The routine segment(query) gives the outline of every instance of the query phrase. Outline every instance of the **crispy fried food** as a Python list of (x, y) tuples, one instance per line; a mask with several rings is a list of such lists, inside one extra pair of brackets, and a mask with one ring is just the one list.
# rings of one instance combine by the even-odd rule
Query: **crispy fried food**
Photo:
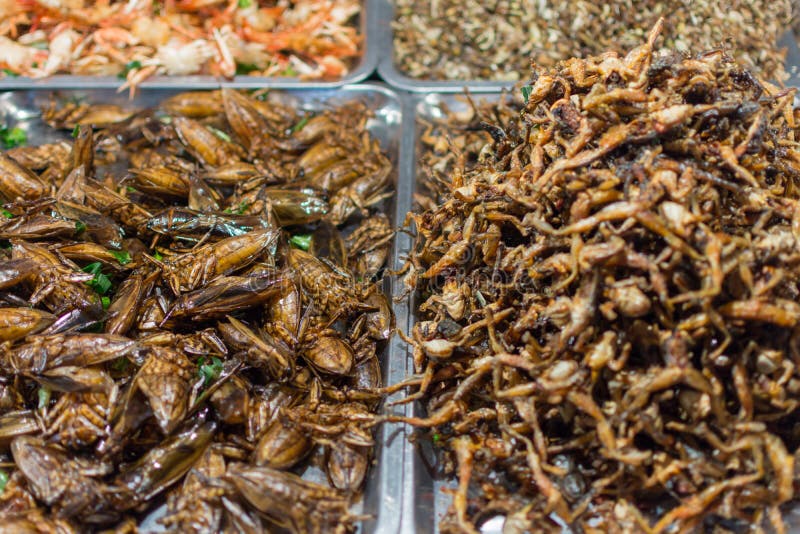
[(738, 531), (769, 521), (776, 532), (785, 531), (779, 506), (795, 498), (795, 461), (800, 445), (795, 428), (800, 417), (800, 375), (798, 371), (800, 160), (794, 90), (783, 90), (760, 80), (721, 50), (690, 58), (656, 49), (657, 26), (646, 43), (622, 57), (614, 53), (587, 59), (569, 59), (550, 69), (535, 68), (526, 103), (507, 97), (443, 121), (422, 126), (423, 164), (429, 171), (418, 198), (418, 211), (409, 215), (417, 234), (406, 281), (422, 303), (411, 335), (417, 374), (407, 382), (428, 415), (404, 420), (419, 427), (439, 452), (439, 468), (458, 480), (451, 509), (440, 524), (442, 532), (476, 532), (482, 521), (499, 513), (514, 532), (561, 532), (565, 523), (578, 532)]
[(783, 53), (778, 46), (778, 40), (787, 29), (792, 8), (791, 0), (688, 0), (666, 1), (642, 0), (605, 0), (601, 2), (586, 0), (552, 0), (532, 2), (517, 0), (488, 1), (476, 0), (396, 0), (395, 4), (394, 51), (397, 68), (412, 78), (439, 80), (518, 80), (525, 77), (531, 61), (545, 67), (553, 67), (558, 61), (573, 57), (588, 57), (610, 51), (623, 53), (639, 44), (645, 32), (661, 17), (666, 18), (661, 47), (683, 53), (725, 46), (745, 67), (770, 79), (783, 79)]
[[(57, 531), (106, 530), (133, 531), (166, 501), (162, 525), (180, 532), (217, 532), (234, 525), (243, 531), (351, 532), (358, 517), (348, 511), (359, 497), (375, 447), (372, 434), (383, 384), (378, 359), (394, 329), (392, 312), (380, 288), (393, 232), (379, 202), (391, 193), (392, 166), (367, 128), (369, 112), (363, 102), (332, 103), (316, 113), (282, 105), (275, 93), (262, 102), (257, 95), (226, 90), (175, 95), (153, 109), (128, 109), (54, 100), (46, 105), (41, 118), (72, 141), (36, 147), (17, 147), (0, 157), (0, 196), (4, 202), (0, 216), (0, 529)], [(321, 467), (330, 483), (311, 483), (288, 471), (313, 463)], [(329, 179), (329, 168), (345, 161), (354, 175), (351, 181)], [(315, 143), (337, 148), (320, 159)], [(304, 165), (314, 166), (312, 176), (303, 174)]]

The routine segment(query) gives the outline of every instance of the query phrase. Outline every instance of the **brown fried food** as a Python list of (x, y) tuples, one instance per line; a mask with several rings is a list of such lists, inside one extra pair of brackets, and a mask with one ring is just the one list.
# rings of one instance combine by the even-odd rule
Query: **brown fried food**
[[(134, 532), (166, 501), (162, 525), (182, 532), (239, 531), (352, 532), (359, 517), (348, 512), (360, 495), (375, 445), (372, 436), (382, 385), (377, 356), (387, 345), (395, 322), (381, 283), (393, 234), (380, 201), (392, 194), (392, 166), (367, 128), (368, 110), (359, 102), (332, 104), (319, 112), (301, 111), (245, 92), (225, 91), (174, 95), (159, 107), (109, 115), (92, 127), (91, 103), (81, 104), (80, 119), (72, 103), (48, 102), (43, 119), (71, 140), (42, 147), (18, 147), (0, 159), (0, 308), (0, 529), (71, 532), (80, 530)], [(330, 484), (311, 483), (286, 470), (303, 468), (313, 461), (322, 468)], [(334, 178), (328, 167), (345, 162), (355, 175), (352, 179)], [(321, 156), (314, 143), (328, 143), (337, 149)], [(325, 254), (324, 234), (338, 254)]]
[(644, 0), (607, 0), (600, 2), (585, 0), (524, 2), (520, 0), (396, 0), (394, 4), (394, 52), (398, 69), (412, 78), (435, 80), (518, 80), (525, 76), (531, 61), (545, 67), (553, 67), (558, 61), (573, 57), (588, 57), (610, 51), (623, 53), (637, 45), (651, 26), (662, 16), (666, 22), (660, 47), (683, 53), (725, 46), (745, 67), (771, 79), (783, 79), (784, 53), (778, 48), (778, 40), (788, 28), (792, 0), (688, 0), (666, 1)]
[(405, 419), (432, 438), (443, 471), (459, 480), (451, 508), (440, 524), (442, 532), (476, 532), (481, 521), (498, 514), (506, 517), (506, 529), (522, 532), (561, 532), (564, 522), (579, 532), (737, 531), (769, 521), (776, 532), (785, 531), (779, 507), (795, 498), (795, 458), (800, 450), (800, 375), (798, 371), (800, 160), (794, 93), (759, 80), (721, 50), (690, 58), (656, 50), (657, 27), (646, 43), (622, 57), (612, 53), (535, 69), (527, 103), (482, 104), (449, 124), (423, 125), (423, 162), (430, 171), (418, 198), (420, 211), (409, 215), (417, 233), (406, 281), (422, 303), (411, 333), (417, 375), (407, 381), (428, 415)]

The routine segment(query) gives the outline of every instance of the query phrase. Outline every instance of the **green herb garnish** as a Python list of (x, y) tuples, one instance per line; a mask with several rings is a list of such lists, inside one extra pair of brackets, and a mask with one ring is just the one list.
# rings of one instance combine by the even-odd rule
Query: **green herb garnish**
[(252, 0), (238, 0), (238, 7), (241, 8), (247, 8), (252, 6)]
[(199, 374), (203, 377), (205, 386), (207, 386), (219, 377), (223, 369), (222, 361), (216, 357), (211, 357), (211, 364), (204, 364), (204, 358), (200, 358), (200, 363)]
[(126, 372), (130, 364), (129, 360), (125, 357), (120, 357), (112, 362), (111, 368), (115, 371), (122, 373), (122, 372)]
[(126, 186), (126, 191), (130, 193), (137, 192), (137, 191), (134, 187), (128, 186)]
[(298, 75), (298, 73), (293, 67), (290, 63), (281, 74), (283, 76), (290, 77), (294, 77)]
[(95, 275), (94, 278), (85, 283), (90, 287), (98, 293), (98, 294), (103, 295), (111, 288), (112, 284), (108, 276), (107, 276), (101, 272), (102, 266), (101, 262), (94, 262), (84, 267), (82, 271)]
[(75, 223), (76, 231), (77, 235), (83, 232), (87, 229), (86, 224), (79, 220), (78, 219)]
[(116, 258), (119, 263), (123, 265), (127, 264), (131, 262), (131, 258), (130, 254), (126, 251), (110, 251), (111, 254)]
[(308, 251), (310, 247), (312, 238), (311, 234), (307, 234), (303, 235), (295, 235), (291, 237), (289, 241), (292, 246), (301, 250)]
[(1, 70), (6, 76), (13, 77), (18, 77), (19, 75), (15, 72), (9, 69), (5, 68)]
[(131, 70), (140, 69), (142, 66), (141, 62), (137, 60), (134, 60), (129, 62), (125, 65), (123, 70), (118, 74), (118, 78), (125, 79)]
[(4, 217), (9, 218), (13, 218), (14, 216), (14, 214), (9, 211), (5, 209), (1, 209), (0, 212)]
[(521, 88), (522, 95), (526, 105), (532, 92), (532, 86), (530, 85), (526, 85)]
[(440, 441), (441, 437), (440, 434), (436, 433), (432, 436), (433, 441), (436, 442)]
[(51, 390), (45, 386), (41, 386), (37, 391), (38, 405), (38, 409), (43, 409), (47, 407), (49, 403), (51, 396)]
[(102, 296), (101, 299), (101, 303), (104, 310), (107, 310), (109, 307), (111, 302), (110, 298), (106, 296)]
[(4, 470), (0, 469), (0, 495), (3, 492), (8, 482), (9, 478), (9, 476)]
[(0, 139), (3, 145), (7, 149), (9, 149), (26, 144), (27, 140), (27, 134), (23, 129), (16, 127), (10, 128), (2, 127), (0, 130)]
[(76, 124), (72, 131), (72, 132), (71, 136), (76, 139), (79, 134), (80, 130), (80, 125), (78, 125)]
[(155, 251), (153, 255), (153, 258), (158, 261), (162, 261), (163, 260), (163, 256), (157, 251)]
[(226, 133), (214, 127), (209, 125), (207, 128), (218, 137), (223, 140), (227, 142), (230, 142), (231, 140), (230, 136)]
[(291, 128), (291, 133), (295, 133), (303, 129), (309, 121), (309, 117), (308, 116), (304, 116), (300, 121)]
[(245, 75), (251, 72), (259, 70), (259, 68), (257, 65), (248, 63), (242, 63), (236, 62), (236, 75)]
[(246, 202), (241, 202), (239, 206), (235, 209), (230, 207), (225, 209), (223, 213), (241, 215), (249, 208), (250, 204)]

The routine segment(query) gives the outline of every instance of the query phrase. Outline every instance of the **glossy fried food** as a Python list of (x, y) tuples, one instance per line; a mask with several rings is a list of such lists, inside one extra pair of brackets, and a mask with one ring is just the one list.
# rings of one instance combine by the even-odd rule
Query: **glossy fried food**
[(800, 389), (798, 368), (800, 166), (797, 117), (792, 105), (795, 93), (761, 81), (721, 51), (685, 58), (677, 53), (656, 52), (658, 26), (645, 44), (626, 54), (567, 60), (550, 69), (535, 69), (523, 103), (480, 104), (462, 117), (424, 127), (422, 160), (431, 171), (417, 211), (409, 216), (417, 235), (405, 283), (418, 294), (419, 317), (411, 332), (417, 375), (406, 381), (426, 414), (415, 418), (387, 417), (416, 425), (438, 453), (438, 468), (458, 481), (451, 508), (440, 524), (443, 532), (477, 532), (482, 522), (501, 514), (510, 532), (561, 532), (565, 525), (578, 532), (741, 532), (769, 522), (776, 532), (785, 532), (781, 509), (795, 498)]
[[(42, 120), (64, 131), (65, 142), (11, 149), (0, 157), (0, 526), (20, 531), (73, 532), (111, 528), (133, 530), (147, 518), (177, 532), (264, 531), (282, 527), (293, 532), (349, 532), (355, 527), (349, 507), (358, 499), (375, 446), (372, 434), (382, 386), (379, 357), (394, 329), (393, 316), (381, 280), (394, 233), (381, 204), (392, 191), (392, 165), (367, 127), (369, 112), (361, 101), (333, 104), (316, 113), (285, 106), (276, 96), (224, 91), (177, 94), (152, 109), (131, 110), (54, 100), (42, 110)], [(324, 475), (308, 481), (300, 476), (313, 463)]]

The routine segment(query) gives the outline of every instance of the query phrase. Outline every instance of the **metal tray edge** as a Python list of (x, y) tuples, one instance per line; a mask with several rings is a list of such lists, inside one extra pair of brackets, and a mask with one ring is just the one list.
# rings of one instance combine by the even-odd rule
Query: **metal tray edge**
[[(384, 423), (378, 428), (377, 437), (380, 447), (373, 473), (377, 491), (365, 495), (366, 509), (378, 510), (376, 516), (364, 522), (364, 531), (379, 534), (413, 534), (406, 524), (407, 510), (413, 509), (414, 494), (408, 490), (414, 487), (413, 481), (408, 475), (413, 467), (413, 458), (408, 454), (408, 428), (403, 423)], [(402, 228), (406, 213), (411, 209), (414, 165), (414, 129), (413, 108), (408, 93), (394, 92), (401, 99), (402, 111), (401, 133), (397, 174), (395, 210), (393, 223), (396, 229)], [(383, 381), (387, 385), (394, 385), (405, 379), (412, 372), (410, 349), (396, 332), (389, 344), (387, 371)], [(395, 275), (389, 278), (397, 329), (408, 333), (411, 310), (411, 297), (403, 295), (402, 283)], [(411, 236), (406, 233), (397, 231), (392, 256), (392, 268), (396, 271), (401, 270), (412, 242)], [(383, 413), (406, 416), (411, 414), (411, 405), (386, 406), (391, 402), (404, 398), (404, 392), (396, 392), (385, 399)]]
[(374, 32), (380, 32), (380, 37), (377, 44), (379, 51), (378, 74), (392, 87), (416, 93), (441, 92), (447, 92), (452, 93), (463, 92), (465, 88), (475, 93), (486, 92), (498, 92), (505, 88), (508, 88), (519, 82), (513, 81), (459, 80), (445, 81), (438, 81), (412, 78), (404, 74), (397, 69), (394, 63), (393, 32), (391, 26), (394, 16), (392, 0), (367, 0), (372, 4), (371, 10), (376, 16)]

